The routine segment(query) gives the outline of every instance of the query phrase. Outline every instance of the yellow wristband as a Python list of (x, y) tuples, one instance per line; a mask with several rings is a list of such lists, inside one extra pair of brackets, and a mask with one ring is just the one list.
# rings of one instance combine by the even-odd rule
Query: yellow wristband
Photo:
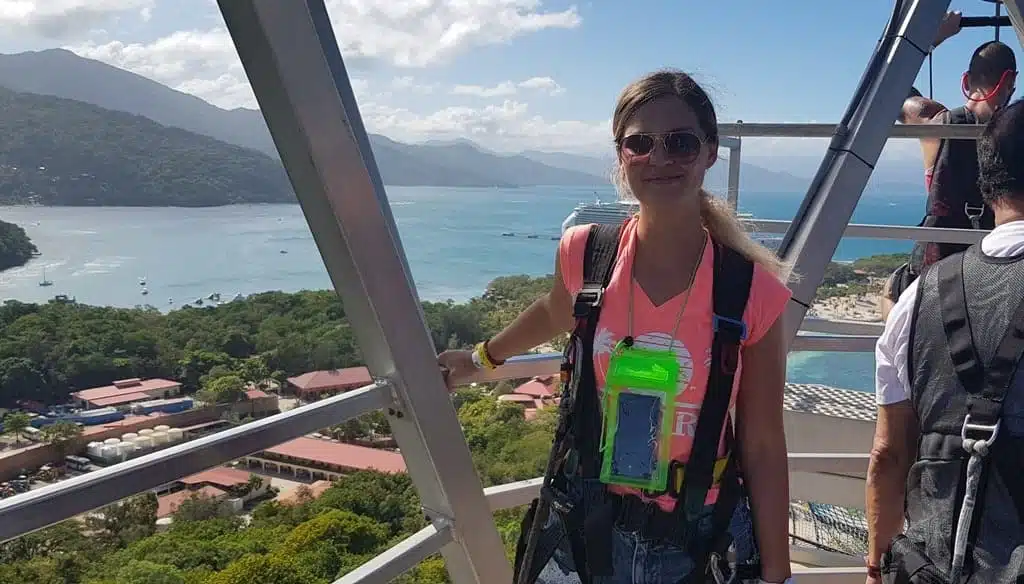
[(474, 350), (481, 364), (487, 369), (493, 370), (497, 367), (491, 360), (484, 343), (482, 341), (476, 345)]

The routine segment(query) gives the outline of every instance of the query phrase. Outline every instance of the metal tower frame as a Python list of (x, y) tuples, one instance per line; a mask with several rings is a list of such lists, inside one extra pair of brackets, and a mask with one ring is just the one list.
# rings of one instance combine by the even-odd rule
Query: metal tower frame
[[(430, 520), (451, 532), (452, 540), (443, 551), (453, 581), (457, 584), (511, 582), (511, 571), (457, 419), (436, 364), (436, 357), (381, 179), (323, 0), (253, 0), (247, 3), (219, 0), (224, 18), (333, 283), (343, 301), (370, 371), (393, 388), (395, 403), (388, 418)], [(892, 18), (843, 121), (838, 126), (827, 155), (781, 250), (805, 278), (793, 284), (795, 302), (788, 309), (788, 330), (793, 338), (888, 136), (897, 112), (922, 65), (949, 0), (914, 0)]]
[(911, 0), (895, 3), (897, 7), (879, 42), (843, 118), (837, 126), (825, 157), (779, 250), (780, 255), (793, 264), (797, 277), (789, 282), (794, 296), (786, 311), (785, 326), (788, 340), (794, 339), (841, 238), (890, 134), (894, 122), (932, 45), (940, 24), (950, 4), (949, 0)]
[[(454, 584), (511, 582), (512, 571), (443, 380), (387, 198), (323, 0), (218, 0), (223, 16), (332, 281), (341, 298), (367, 364), (377, 381), (368, 387), (27, 493), (0, 503), (0, 542), (217, 463), (241, 456), (383, 405), (431, 525), (340, 580), (344, 583), (389, 580), (440, 546)], [(794, 335), (892, 128), (892, 124), (949, 4), (948, 0), (914, 0), (894, 15), (845, 116), (837, 127), (829, 150), (781, 249), (805, 278), (793, 284), (795, 303), (788, 308), (788, 329)], [(1023, 21), (1016, 0), (1005, 2), (1018, 35)], [(548, 357), (524, 358), (508, 367), (532, 366)], [(521, 489), (522, 485), (499, 488), (499, 492)]]
[(220, 9), (330, 276), (342, 300), (368, 368), (375, 377), (386, 379), (394, 394), (394, 404), (387, 410), (390, 424), (429, 520), (440, 529), (449, 530), (453, 541), (442, 550), (452, 580), (458, 584), (512, 582), (512, 571), (442, 377), (380, 175), (323, 0), (219, 0)]

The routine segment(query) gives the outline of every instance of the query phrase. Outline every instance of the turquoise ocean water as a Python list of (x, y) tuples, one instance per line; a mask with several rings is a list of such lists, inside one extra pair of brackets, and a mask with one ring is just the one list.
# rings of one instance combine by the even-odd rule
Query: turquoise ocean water
[[(292, 291), (330, 287), (329, 280), (298, 205), (264, 205), (192, 209), (170, 208), (90, 208), (0, 207), (0, 219), (23, 225), (42, 255), (24, 267), (0, 273), (0, 298), (39, 302), (64, 293), (84, 303), (123, 306), (150, 304), (166, 311), (218, 291), (223, 298), (268, 290)], [(551, 271), (561, 223), (578, 202), (614, 197), (610, 189), (577, 188), (471, 189), (389, 187), (388, 194), (420, 296), (423, 300), (466, 299), (481, 293), (489, 281), (498, 276), (516, 274), (543, 275)], [(790, 356), (790, 381), (823, 383), (864, 390), (872, 388), (872, 355), (801, 353)], [(923, 205), (921, 198), (904, 194), (897, 196), (864, 195), (853, 217), (856, 223), (917, 224)], [(791, 219), (804, 193), (743, 193), (740, 210), (765, 219)], [(872, 254), (908, 251), (910, 243), (851, 239), (841, 243), (834, 259), (845, 261)], [(500, 236), (507, 231), (541, 236), (535, 239)], [(145, 278), (149, 295), (142, 296), (139, 278)], [(53, 286), (39, 287), (44, 271)]]

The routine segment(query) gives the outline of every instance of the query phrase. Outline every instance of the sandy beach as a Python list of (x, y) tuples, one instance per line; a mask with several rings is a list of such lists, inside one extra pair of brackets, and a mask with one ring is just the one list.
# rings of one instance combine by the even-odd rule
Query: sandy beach
[(852, 294), (848, 296), (831, 297), (816, 302), (806, 315), (832, 320), (866, 322), (881, 322), (881, 295), (879, 291), (861, 294)]

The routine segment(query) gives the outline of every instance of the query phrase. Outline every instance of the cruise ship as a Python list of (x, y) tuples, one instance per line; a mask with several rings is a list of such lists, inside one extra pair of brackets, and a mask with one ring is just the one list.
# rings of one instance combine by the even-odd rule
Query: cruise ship
[[(562, 233), (573, 226), (591, 224), (620, 224), (628, 218), (639, 211), (639, 204), (635, 201), (603, 201), (599, 199), (592, 202), (578, 204), (562, 223)], [(760, 243), (773, 250), (777, 249), (781, 243), (781, 236), (772, 234), (752, 233), (753, 237)], [(737, 214), (741, 220), (753, 219), (752, 214), (746, 213)]]

